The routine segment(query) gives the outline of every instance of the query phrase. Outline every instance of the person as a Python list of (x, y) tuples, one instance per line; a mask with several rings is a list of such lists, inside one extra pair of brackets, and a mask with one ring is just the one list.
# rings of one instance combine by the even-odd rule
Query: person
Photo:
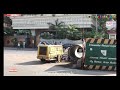
[(18, 40), (18, 49), (20, 49), (20, 42)]
[(23, 43), (23, 48), (25, 48), (25, 40)]
[(55, 45), (57, 45), (57, 42), (55, 42)]
[(62, 42), (60, 42), (60, 45), (62, 45)]
[(32, 40), (32, 45), (34, 49), (34, 40)]
[(20, 46), (21, 50), (23, 47), (23, 43), (24, 42), (20, 41)]

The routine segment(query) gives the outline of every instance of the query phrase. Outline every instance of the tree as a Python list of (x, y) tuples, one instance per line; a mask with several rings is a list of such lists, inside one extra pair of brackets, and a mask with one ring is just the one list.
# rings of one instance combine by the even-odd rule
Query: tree
[(13, 35), (14, 31), (12, 29), (12, 21), (9, 17), (5, 16), (4, 17), (4, 35)]
[(81, 33), (80, 32), (75, 25), (68, 25), (67, 30), (67, 38), (69, 39), (76, 40), (81, 38)]
[(56, 37), (57, 39), (60, 35), (58, 37), (58, 32), (59, 34), (62, 33), (64, 30), (65, 32), (65, 23), (61, 21), (60, 23), (58, 19), (56, 21), (55, 19), (55, 24), (52, 23), (48, 23), (49, 27), (49, 29), (55, 30), (56, 34), (55, 38)]
[(90, 37), (99, 38), (108, 38), (107, 30), (106, 25), (106, 21), (109, 21), (113, 19), (114, 21), (116, 19), (114, 14), (114, 18), (111, 14), (106, 15), (108, 14), (99, 14), (97, 17), (93, 16), (92, 18), (95, 19), (97, 18), (98, 22), (99, 22), (98, 31), (97, 33), (94, 26), (92, 29), (92, 33), (91, 31)]
[(12, 25), (12, 21), (9, 17), (5, 16), (4, 17), (4, 23), (8, 24), (10, 27)]

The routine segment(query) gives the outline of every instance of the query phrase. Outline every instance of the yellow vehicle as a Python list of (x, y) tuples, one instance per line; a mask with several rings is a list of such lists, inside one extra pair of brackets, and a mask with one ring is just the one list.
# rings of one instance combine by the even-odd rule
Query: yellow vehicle
[(39, 60), (44, 61), (56, 60), (60, 62), (61, 61), (61, 57), (63, 54), (63, 46), (61, 45), (40, 45), (38, 46), (37, 59), (41, 59)]

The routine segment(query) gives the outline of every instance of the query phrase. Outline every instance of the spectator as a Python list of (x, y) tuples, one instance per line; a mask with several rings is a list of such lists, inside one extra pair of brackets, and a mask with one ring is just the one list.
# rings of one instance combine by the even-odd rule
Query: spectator
[(32, 45), (34, 49), (34, 40), (32, 40)]
[(55, 42), (55, 45), (57, 45), (57, 42)]
[(62, 45), (62, 42), (60, 42), (60, 45)]
[(20, 42), (18, 40), (18, 49), (20, 49)]
[(24, 42), (20, 41), (20, 46), (21, 50), (23, 47), (23, 43)]
[(25, 40), (23, 43), (23, 48), (25, 48)]

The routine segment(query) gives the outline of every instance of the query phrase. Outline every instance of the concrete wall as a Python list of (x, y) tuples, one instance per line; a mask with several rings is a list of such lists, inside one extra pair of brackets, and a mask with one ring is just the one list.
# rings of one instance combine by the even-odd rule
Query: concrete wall
[(7, 47), (12, 46), (13, 46), (13, 43), (10, 41), (15, 37), (13, 36), (4, 36), (4, 46), (9, 46)]
[[(10, 41), (14, 38), (16, 38), (13, 36), (4, 36), (4, 46), (9, 47), (13, 47), (13, 43)], [(15, 37), (18, 39), (16, 40), (21, 41), (23, 41), (21, 42), (25, 41), (26, 36), (24, 35), (19, 35)], [(32, 42), (32, 38), (29, 40)], [(31, 43), (30, 47), (32, 47), (32, 43)]]

